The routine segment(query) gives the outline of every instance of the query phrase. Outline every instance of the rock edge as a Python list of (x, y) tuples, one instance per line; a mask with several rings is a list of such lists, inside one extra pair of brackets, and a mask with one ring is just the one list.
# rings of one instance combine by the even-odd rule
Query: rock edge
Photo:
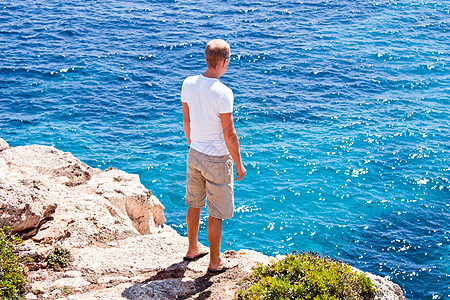
[[(276, 259), (251, 250), (227, 251), (223, 255), (236, 267), (216, 276), (207, 275), (208, 256), (194, 262), (184, 262), (182, 259), (187, 247), (187, 239), (165, 224), (164, 207), (158, 199), (140, 183), (139, 177), (113, 168), (103, 171), (86, 165), (71, 154), (52, 147), (35, 145), (31, 146), (11, 147), (0, 137), (0, 225), (9, 225), (26, 239), (19, 249), (19, 255), (32, 257), (35, 261), (29, 265), (27, 294), (24, 299), (175, 299), (234, 299), (242, 281), (251, 274), (251, 269), (258, 263), (266, 264)], [(56, 245), (61, 245), (71, 251), (71, 264), (59, 272), (46, 268), (46, 258)], [(378, 289), (377, 299), (404, 299), (401, 288), (385, 278), (367, 273)]]

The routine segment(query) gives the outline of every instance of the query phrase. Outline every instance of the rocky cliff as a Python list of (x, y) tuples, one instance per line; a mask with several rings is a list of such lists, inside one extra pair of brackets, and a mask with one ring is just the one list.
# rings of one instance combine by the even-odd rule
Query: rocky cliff
[[(103, 171), (86, 165), (71, 154), (46, 146), (24, 146), (11, 148), (0, 137), (0, 226), (8, 225), (25, 240), (19, 249), (19, 255), (32, 257), (34, 261), (28, 265), (28, 292), (25, 299), (233, 299), (240, 283), (251, 273), (251, 268), (258, 263), (268, 263), (273, 259), (252, 250), (227, 251), (224, 255), (236, 267), (216, 276), (207, 275), (208, 256), (194, 262), (184, 262), (182, 258), (187, 248), (187, 240), (165, 224), (164, 207), (158, 199), (140, 183), (139, 177), (110, 167)], [(399, 286), (381, 277), (368, 274), (378, 288), (377, 299), (405, 299)], [(71, 250), (70, 265), (59, 272), (47, 267), (47, 258), (54, 249), (56, 244)]]

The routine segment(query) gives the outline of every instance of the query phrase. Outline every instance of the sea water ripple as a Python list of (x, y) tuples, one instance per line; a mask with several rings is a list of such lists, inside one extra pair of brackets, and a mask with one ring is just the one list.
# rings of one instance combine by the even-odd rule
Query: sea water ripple
[[(203, 54), (206, 41), (217, 36), (231, 42), (232, 52), (230, 67), (223, 80), (235, 93), (235, 121), (248, 174), (244, 180), (236, 184), (236, 216), (225, 223), (223, 249), (250, 248), (271, 255), (288, 253), (295, 250), (316, 251), (347, 262), (363, 270), (389, 277), (403, 287), (407, 299), (446, 299), (450, 297), (449, 136), (449, 3), (445, 1), (253, 1), (119, 1), (115, 0), (58, 2), (8, 1), (0, 3), (0, 136), (12, 145), (47, 144), (72, 153), (90, 165), (101, 168), (112, 166), (140, 175), (142, 182), (164, 203), (169, 224), (185, 235), (184, 193), (186, 144), (182, 131), (179, 93), (183, 77), (204, 71)], [(200, 241), (207, 244), (205, 229), (206, 215), (202, 214)]]

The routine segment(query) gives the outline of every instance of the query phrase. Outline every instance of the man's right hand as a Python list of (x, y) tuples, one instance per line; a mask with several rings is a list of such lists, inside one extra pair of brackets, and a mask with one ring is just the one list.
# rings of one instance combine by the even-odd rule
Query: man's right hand
[(244, 166), (242, 165), (244, 164), (240, 164), (240, 166), (236, 166), (236, 174), (238, 177), (234, 179), (237, 181), (238, 181), (244, 178), (245, 174), (246, 174), (246, 170)]

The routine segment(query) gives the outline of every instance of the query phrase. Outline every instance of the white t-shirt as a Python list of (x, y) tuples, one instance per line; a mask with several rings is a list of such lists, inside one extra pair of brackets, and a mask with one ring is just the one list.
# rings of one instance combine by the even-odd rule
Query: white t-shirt
[(215, 156), (220, 156), (229, 154), (225, 142), (220, 118), (220, 114), (225, 113), (231, 113), (233, 109), (233, 103), (234, 99), (232, 91), (216, 78), (209, 78), (201, 75), (186, 77), (182, 87), (181, 100), (188, 104), (190, 117), (190, 129), (191, 147), (196, 150), (202, 153)]

